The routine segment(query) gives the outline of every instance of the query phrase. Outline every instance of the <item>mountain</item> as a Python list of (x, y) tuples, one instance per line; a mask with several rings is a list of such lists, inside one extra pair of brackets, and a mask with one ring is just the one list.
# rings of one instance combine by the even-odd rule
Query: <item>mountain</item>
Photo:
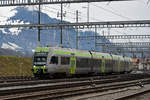
[(29, 55), (23, 54), (23, 53), (18, 51), (18, 52), (10, 49), (6, 49), (0, 48), (0, 55), (3, 56), (11, 56), (9, 55), (14, 56), (27, 57), (31, 57), (31, 55)]
[[(14, 50), (14, 51), (23, 53), (24, 54), (32, 54), (34, 50), (37, 47), (38, 43), (38, 39), (37, 41), (38, 36), (38, 32), (36, 28), (6, 28), (4, 29), (0, 29), (0, 47), (2, 48)], [(37, 24), (38, 22), (38, 12), (36, 11), (32, 11), (27, 8), (23, 7), (18, 7), (12, 10), (13, 11), (17, 12), (14, 15), (7, 19), (7, 23), (8, 22), (12, 24), (25, 23)], [(60, 29), (50, 28), (48, 29), (41, 29), (41, 39), (40, 46), (59, 46), (60, 42)], [(63, 46), (65, 47), (76, 48), (76, 30), (72, 28), (73, 29), (63, 29)], [(79, 49), (90, 50), (95, 48), (94, 45), (94, 40), (85, 40), (83, 41), (79, 41)], [(60, 23), (60, 19), (59, 21), (58, 19), (49, 17), (46, 13), (42, 13), (41, 11), (41, 24), (47, 23), (46, 24), (56, 23)], [(79, 31), (79, 35), (82, 36), (90, 36), (96, 33), (93, 32), (91, 31)], [(68, 22), (63, 22), (66, 23), (70, 23)], [(107, 42), (109, 42), (108, 40)]]

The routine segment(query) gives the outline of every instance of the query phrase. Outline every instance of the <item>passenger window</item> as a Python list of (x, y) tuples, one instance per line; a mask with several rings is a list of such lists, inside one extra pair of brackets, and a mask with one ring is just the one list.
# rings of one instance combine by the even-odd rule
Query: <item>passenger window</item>
[(61, 64), (64, 65), (69, 65), (70, 59), (69, 57), (61, 57)]
[(91, 60), (84, 58), (77, 58), (77, 62), (76, 66), (79, 67), (85, 68), (90, 66), (91, 62)]
[(58, 64), (58, 57), (54, 56), (52, 56), (50, 63), (51, 64)]

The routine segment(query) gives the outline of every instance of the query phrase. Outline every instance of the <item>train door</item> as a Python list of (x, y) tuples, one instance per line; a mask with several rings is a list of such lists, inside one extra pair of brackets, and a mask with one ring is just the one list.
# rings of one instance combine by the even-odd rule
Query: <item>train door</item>
[(76, 74), (76, 58), (74, 56), (70, 58), (70, 74)]
[(120, 73), (120, 66), (121, 68), (120, 58), (118, 58), (118, 65), (117, 72)]
[(101, 72), (104, 73), (105, 73), (105, 60), (103, 55), (102, 57), (102, 61)]
[(125, 68), (125, 59), (123, 57), (123, 60), (121, 64), (121, 68), (124, 73), (126, 69)]

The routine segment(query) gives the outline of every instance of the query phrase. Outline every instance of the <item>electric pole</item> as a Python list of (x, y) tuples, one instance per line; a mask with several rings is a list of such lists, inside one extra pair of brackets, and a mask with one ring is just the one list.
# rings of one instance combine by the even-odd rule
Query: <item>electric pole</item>
[(87, 13), (87, 21), (89, 24), (89, 6), (90, 6), (88, 1)]
[[(76, 49), (78, 49), (78, 27), (77, 27), (76, 40)], [(76, 10), (76, 23), (78, 23), (78, 10)]]
[[(41, 10), (40, 5), (40, 0), (39, 1), (39, 5), (38, 9), (39, 7), (38, 12), (38, 24), (40, 25), (40, 14)], [(40, 26), (38, 28), (38, 46), (40, 46)]]
[(95, 52), (97, 48), (96, 44), (98, 42), (96, 41), (97, 31), (97, 27), (95, 25), (95, 37), (94, 35), (95, 38), (95, 42), (94, 40), (95, 44)]
[[(63, 27), (61, 26), (61, 32), (60, 32), (60, 44), (62, 48), (62, 45), (63, 45), (63, 40), (62, 39), (63, 38)], [(63, 3), (61, 2), (61, 25), (63, 20)], [(62, 0), (61, 0), (62, 1)]]
[[(102, 39), (102, 50), (103, 54), (105, 50), (105, 41), (103, 37)], [(104, 31), (102, 31), (103, 36), (104, 38)]]
[[(63, 11), (63, 5), (62, 0), (61, 1), (60, 5), (61, 3), (60, 7), (61, 5), (61, 12), (59, 13), (58, 11), (57, 16), (57, 17), (61, 17), (60, 20), (61, 20), (59, 24), (62, 24), (63, 22), (63, 15), (65, 18), (66, 11), (64, 14)], [(60, 26), (60, 47), (64, 46), (63, 45), (63, 26)]]

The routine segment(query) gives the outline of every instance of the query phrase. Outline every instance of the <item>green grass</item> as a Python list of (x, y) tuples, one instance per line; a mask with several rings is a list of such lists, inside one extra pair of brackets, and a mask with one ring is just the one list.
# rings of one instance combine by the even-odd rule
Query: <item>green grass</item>
[(21, 75), (26, 76), (31, 76), (32, 74), (32, 70), (31, 72), (32, 66), (32, 59), (30, 58), (24, 58), (12, 56), (0, 56), (0, 77), (15, 76), (23, 76)]

